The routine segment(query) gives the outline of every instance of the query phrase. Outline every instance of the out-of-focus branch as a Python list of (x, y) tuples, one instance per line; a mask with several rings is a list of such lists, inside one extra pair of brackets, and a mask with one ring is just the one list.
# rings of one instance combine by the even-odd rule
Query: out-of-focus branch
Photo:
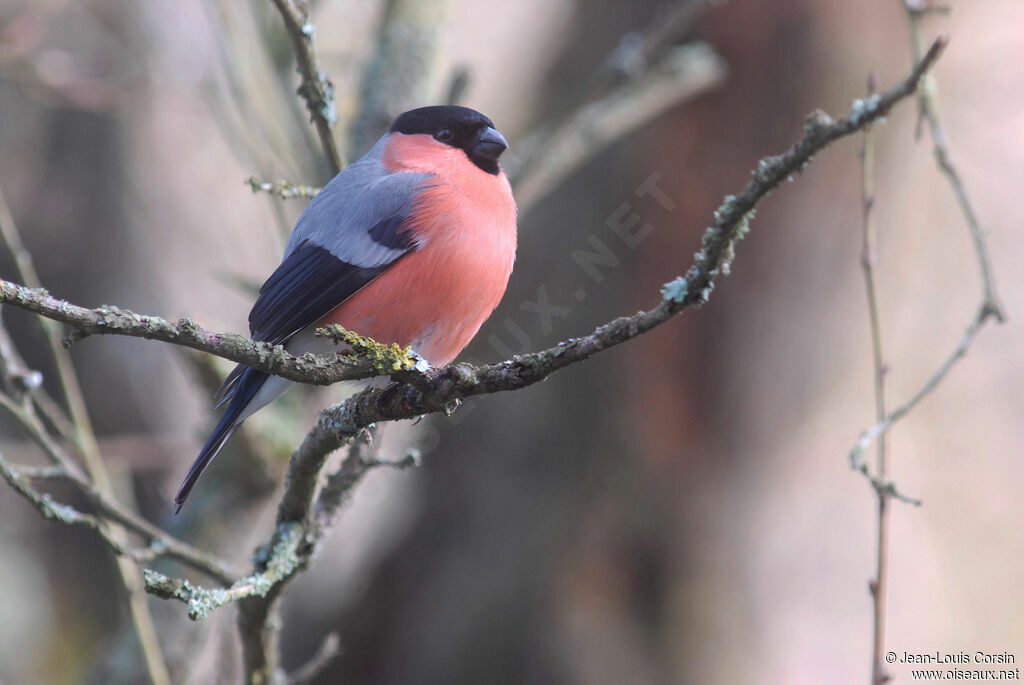
[[(955, 365), (966, 353), (975, 336), (990, 317), (1003, 322), (1003, 312), (996, 293), (984, 234), (959, 175), (951, 161), (946, 137), (937, 114), (934, 77), (928, 73), (918, 90), (919, 116), (917, 135), (922, 122), (927, 122), (932, 136), (935, 157), (941, 171), (949, 182), (969, 228), (980, 269), (982, 285), (982, 302), (962, 338), (953, 351), (911, 398), (891, 412), (887, 413), (884, 384), (886, 371), (881, 339), (881, 329), (874, 272), (874, 184), (871, 140), (866, 129), (861, 157), (864, 216), (862, 258), (872, 338), (876, 415), (876, 424), (863, 432), (849, 454), (851, 466), (864, 475), (876, 493), (878, 505), (877, 561), (875, 578), (870, 583), (873, 606), (873, 627), (871, 685), (883, 685), (891, 679), (884, 660), (887, 609), (889, 500), (894, 499), (917, 505), (921, 502), (901, 494), (888, 476), (884, 434), (937, 387)], [(920, 16), (937, 9), (926, 0), (901, 0), (908, 15), (913, 59), (920, 62), (923, 50), (919, 24)], [(876, 470), (872, 473), (864, 456), (868, 448), (875, 439), (877, 443)]]
[(594, 77), (587, 91), (576, 106), (536, 126), (534, 133), (515, 145), (507, 156), (504, 166), (515, 189), (520, 210), (523, 214), (545, 195), (604, 148), (638, 128), (667, 109), (711, 88), (723, 79), (726, 71), (724, 61), (706, 44), (672, 45), (700, 12), (712, 3), (707, 0), (677, 0), (658, 13), (645, 29), (625, 34)]
[[(947, 137), (940, 121), (935, 96), (936, 88), (934, 79), (930, 74), (925, 77), (918, 92), (918, 101), (921, 120), (927, 123), (932, 137), (934, 154), (940, 170), (948, 181), (960, 207), (971, 236), (980, 272), (982, 284), (982, 300), (977, 312), (969, 323), (961, 339), (952, 352), (912, 397), (893, 411), (884, 419), (862, 432), (857, 442), (849, 452), (850, 466), (871, 478), (865, 464), (864, 453), (872, 442), (885, 434), (905, 415), (936, 388), (960, 359), (964, 357), (974, 338), (990, 318), (1002, 323), (1006, 319), (995, 288), (985, 234), (958, 172), (952, 162)], [(916, 60), (922, 49), (919, 20), (934, 6), (912, 0), (901, 0), (907, 12), (913, 54)], [(872, 480), (873, 487), (891, 487), (891, 483)]]
[(318, 134), (326, 159), (331, 176), (336, 175), (344, 165), (333, 134), (333, 129), (337, 121), (337, 113), (334, 101), (333, 85), (319, 65), (313, 46), (314, 25), (310, 23), (306, 4), (297, 0), (272, 0), (279, 11), (292, 44), (301, 81), (298, 92), (305, 101)]
[(315, 655), (303, 666), (290, 675), (288, 679), (289, 685), (309, 685), (317, 677), (341, 654), (340, 639), (337, 633), (332, 632), (327, 636)]
[(350, 127), (348, 148), (351, 154), (361, 154), (370, 148), (373, 143), (401, 112), (426, 103), (434, 96), (435, 65), (440, 49), (443, 23), (450, 0), (386, 0), (377, 34), (374, 51), (366, 65), (361, 80), (358, 112)]
[[(948, 139), (939, 117), (936, 96), (937, 89), (934, 77), (929, 75), (924, 81), (918, 93), (919, 113), (922, 120), (927, 123), (932, 138), (934, 155), (939, 168), (949, 183), (969, 229), (978, 261), (982, 284), (984, 310), (991, 310), (991, 314), (1000, 323), (1004, 321), (1004, 312), (996, 291), (984, 230), (958, 171), (952, 161)], [(924, 48), (919, 19), (928, 12), (943, 11), (931, 3), (920, 0), (903, 0), (907, 12), (913, 60), (919, 61)]]
[[(883, 349), (877, 285), (874, 267), (877, 259), (876, 246), (874, 150), (871, 128), (866, 127), (860, 154), (862, 190), (862, 249), (860, 259), (865, 285), (872, 349), (874, 392), (876, 420), (881, 421), (886, 416), (885, 382), (887, 372)], [(872, 665), (873, 679), (884, 673), (883, 649), (885, 641), (888, 577), (889, 492), (881, 488), (875, 488), (878, 505), (876, 561), (876, 574), (870, 585), (873, 602), (873, 636)], [(876, 479), (880, 482), (887, 481), (885, 441), (880, 439), (877, 445)], [(873, 96), (877, 91), (878, 73), (872, 72), (868, 79), (868, 97)]]
[(320, 191), (320, 187), (304, 185), (294, 184), (286, 180), (280, 180), (272, 182), (266, 181), (261, 181), (255, 177), (251, 177), (245, 180), (254, 193), (259, 192), (265, 192), (275, 196), (281, 199), (311, 199)]
[(608, 146), (644, 125), (673, 106), (693, 98), (723, 82), (727, 72), (725, 61), (707, 43), (695, 43), (672, 48), (639, 78), (625, 82), (602, 98), (582, 107), (568, 120), (556, 129), (529, 138), (522, 143), (523, 157), (511, 159), (508, 165), (513, 176), (518, 206), (524, 214), (576, 170)]
[[(71, 432), (67, 437), (72, 440), (84, 462), (88, 476), (98, 492), (112, 497), (113, 489), (111, 479), (101, 457), (82, 391), (70, 355), (61, 345), (56, 325), (43, 321), (41, 325), (54, 363), (67, 407)], [(154, 685), (170, 684), (170, 678), (144, 592), (133, 564), (123, 555), (118, 554), (115, 559), (121, 581), (127, 592), (129, 611), (149, 678)], [(3, 194), (0, 190), (0, 237), (13, 256), (19, 277), (31, 285), (41, 286), (30, 253), (25, 249)], [(108, 527), (103, 537), (119, 542), (122, 546), (126, 543), (123, 529), (117, 524)]]
[[(83, 525), (92, 528), (101, 535), (115, 553), (129, 557), (139, 562), (148, 562), (161, 557), (171, 558), (205, 574), (222, 584), (230, 584), (234, 575), (224, 565), (222, 561), (179, 540), (124, 508), (107, 493), (100, 491), (77, 466), (57, 441), (49, 434), (36, 414), (27, 396), (20, 402), (6, 393), (0, 393), (0, 405), (18, 424), (51, 462), (51, 466), (39, 468), (17, 466), (5, 462), (4, 475), (10, 484), (38, 508), (45, 518)], [(38, 479), (58, 479), (70, 483), (95, 507), (98, 515), (84, 514), (67, 505), (59, 504), (30, 485), (29, 481)], [(133, 548), (122, 537), (114, 536), (109, 526), (108, 521), (132, 532), (146, 541), (146, 548)]]

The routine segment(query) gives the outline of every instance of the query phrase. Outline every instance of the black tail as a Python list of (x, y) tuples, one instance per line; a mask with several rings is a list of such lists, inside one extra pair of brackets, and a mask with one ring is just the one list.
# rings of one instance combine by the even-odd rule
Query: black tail
[(178, 514), (195, 485), (207, 467), (241, 424), (238, 418), (255, 396), (267, 379), (268, 375), (240, 365), (241, 373), (237, 369), (228, 377), (233, 386), (230, 390), (230, 401), (220, 420), (200, 452), (180, 487), (175, 499), (175, 514)]

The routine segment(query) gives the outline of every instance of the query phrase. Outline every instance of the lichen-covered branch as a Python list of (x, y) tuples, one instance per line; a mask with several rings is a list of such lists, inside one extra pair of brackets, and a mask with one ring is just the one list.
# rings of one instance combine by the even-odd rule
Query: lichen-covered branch
[(295, 184), (285, 180), (271, 181), (261, 181), (255, 177), (249, 177), (246, 182), (254, 193), (263, 192), (273, 195), (281, 199), (310, 199), (316, 196), (322, 188), (314, 186)]
[[(783, 154), (760, 160), (751, 180), (740, 194), (726, 197), (702, 239), (702, 246), (690, 271), (665, 286), (662, 300), (654, 309), (611, 321), (585, 337), (567, 340), (553, 348), (497, 364), (477, 368), (461, 365), (430, 371), (407, 370), (394, 374), (411, 389), (422, 389), (421, 399), (400, 412), (392, 401), (390, 412), (383, 403), (377, 410), (357, 409), (365, 422), (359, 428), (379, 420), (394, 420), (442, 410), (454, 400), (473, 395), (516, 389), (542, 380), (556, 370), (652, 329), (688, 307), (706, 303), (717, 276), (728, 273), (736, 243), (746, 232), (756, 204), (788, 177), (800, 171), (816, 153), (839, 138), (847, 136), (888, 113), (892, 106), (915, 91), (917, 84), (938, 57), (947, 40), (939, 38), (906, 80), (885, 94), (856, 101), (850, 115), (836, 121), (820, 110), (807, 117), (802, 138)], [(323, 357), (308, 354), (297, 358), (278, 346), (252, 341), (241, 335), (211, 332), (187, 318), (175, 323), (111, 306), (87, 309), (49, 295), (45, 290), (28, 288), (8, 281), (0, 281), (0, 301), (73, 326), (75, 339), (92, 334), (117, 334), (167, 342), (214, 354), (290, 380), (314, 384), (327, 384), (391, 373), (366, 355)], [(391, 392), (392, 398), (405, 395)]]
[(671, 319), (685, 309), (707, 302), (718, 276), (728, 274), (737, 241), (745, 235), (757, 204), (786, 178), (800, 170), (817, 152), (841, 137), (848, 135), (885, 115), (895, 103), (913, 93), (921, 77), (936, 60), (947, 41), (939, 39), (908, 78), (887, 93), (855, 102), (852, 113), (837, 121), (820, 111), (812, 113), (805, 124), (803, 137), (782, 155), (762, 159), (742, 193), (726, 197), (702, 239), (702, 246), (686, 274), (664, 285), (661, 300), (654, 308), (611, 321), (583, 337), (566, 340), (549, 349), (478, 367), (460, 364), (425, 372), (399, 372), (392, 375), (400, 382), (397, 386), (370, 389), (324, 411), (316, 427), (311, 431), (293, 459), (337, 447), (361, 429), (379, 421), (399, 420), (449, 410), (456, 401), (472, 396), (519, 389), (543, 380), (561, 368), (584, 360), (605, 349), (627, 341)]
[(144, 573), (147, 591), (166, 599), (175, 599), (187, 604), (189, 617), (194, 620), (202, 619), (212, 610), (236, 600), (253, 597), (264, 597), (279, 584), (293, 575), (298, 566), (305, 561), (297, 553), (306, 538), (301, 526), (291, 525), (280, 529), (274, 545), (267, 556), (267, 563), (261, 571), (239, 579), (226, 588), (206, 589), (195, 585), (186, 580), (169, 578), (163, 574), (147, 569)]
[(9, 304), (71, 326), (73, 330), (66, 342), (72, 343), (93, 334), (114, 334), (172, 343), (215, 355), (269, 373), (307, 384), (327, 385), (344, 380), (357, 380), (375, 376), (387, 371), (367, 358), (356, 358), (347, 354), (324, 356), (307, 354), (297, 357), (288, 353), (282, 346), (253, 341), (243, 335), (214, 332), (203, 328), (190, 319), (184, 318), (171, 322), (159, 317), (138, 314), (129, 310), (107, 305), (91, 309), (79, 306), (54, 297), (41, 288), (30, 288), (8, 281), (0, 280), (0, 303)]
[(344, 165), (333, 134), (333, 129), (337, 122), (337, 114), (334, 99), (333, 85), (319, 65), (313, 46), (314, 26), (309, 20), (308, 9), (304, 3), (293, 0), (271, 0), (281, 15), (283, 22), (292, 44), (301, 81), (297, 92), (305, 101), (318, 134), (331, 177), (337, 174)]

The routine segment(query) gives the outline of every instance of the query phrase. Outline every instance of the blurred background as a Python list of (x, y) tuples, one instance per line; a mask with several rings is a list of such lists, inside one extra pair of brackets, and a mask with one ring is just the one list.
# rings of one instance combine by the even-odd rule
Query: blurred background
[[(838, 143), (764, 202), (728, 279), (720, 280), (709, 305), (528, 389), (469, 402), (453, 416), (387, 430), (384, 450), (394, 457), (413, 444), (425, 453), (419, 470), (373, 472), (356, 493), (318, 564), (290, 586), (284, 604), (284, 663), (292, 669), (312, 656), (326, 633), (338, 631), (344, 652), (318, 683), (843, 683), (869, 680), (876, 507), (870, 486), (847, 466), (847, 450), (874, 418), (869, 331), (861, 275), (859, 138)], [(816, 106), (842, 115), (875, 67), (887, 88), (910, 70), (910, 47), (901, 2), (848, 3), (841, 0), (739, 0), (686, 7), (654, 0), (524, 0), (519, 2), (319, 0), (311, 13), (320, 62), (335, 84), (340, 145), (353, 160), (406, 108), (456, 99), (489, 115), (511, 143), (509, 170), (523, 164), (539, 132), (558, 131), (522, 178), (519, 257), (506, 299), (463, 357), (487, 362), (546, 346), (657, 302), (659, 286), (685, 270), (722, 195), (740, 191), (759, 157), (781, 151), (799, 136), (804, 115)], [(320, 185), (327, 172), (297, 88), (291, 47), (271, 2), (214, 0), (0, 0), (0, 185), (47, 288), (80, 305), (114, 304), (163, 317), (192, 316), (211, 329), (244, 332), (253, 290), (278, 263), (286, 234), (305, 203), (250, 192), (248, 176)], [(948, 33), (952, 41), (936, 70), (941, 111), (955, 158), (987, 229), (1007, 324), (986, 328), (946, 382), (890, 434), (891, 475), (922, 507), (893, 505), (888, 649), (911, 652), (1006, 651), (1024, 660), (1024, 502), (1019, 495), (1024, 472), (1024, 275), (1016, 263), (1024, 252), (1024, 4), (973, 0), (924, 21), (929, 34)], [(169, 346), (127, 338), (95, 337), (71, 350), (106, 458), (123, 498), (178, 535), (243, 565), (270, 529), (288, 453), (341, 388), (299, 392), (253, 419), (208, 474), (180, 519), (169, 516), (174, 490), (213, 422), (210, 375), (227, 369)], [(49, 523), (5, 486), (0, 501), (0, 681), (12, 683), (143, 682), (143, 673), (111, 555), (87, 533)], [(914, 104), (903, 103), (876, 132), (881, 305), (892, 401), (906, 399), (954, 348), (979, 302), (979, 275), (966, 228), (924, 138), (916, 143)], [(239, 676), (233, 608), (191, 624), (180, 605), (150, 600), (175, 683), (234, 682)], [(634, 118), (622, 136), (564, 174), (543, 168), (573, 132), (552, 127), (619, 88), (628, 95), (668, 58), (682, 62), (681, 81), (618, 108)], [(23, 312), (4, 309), (5, 321), (30, 365), (54, 380), (39, 330)], [(0, 451), (25, 463), (38, 458), (11, 424), (2, 423)], [(596, 279), (577, 262), (597, 238), (617, 257)], [(637, 245), (624, 244), (609, 225), (634, 215), (652, 227)], [(534, 313), (542, 297), (561, 308), (547, 320)], [(670, 201), (636, 192), (653, 178)], [(0, 275), (12, 277), (10, 256), (1, 255)], [(636, 64), (637, 44), (658, 49)]]

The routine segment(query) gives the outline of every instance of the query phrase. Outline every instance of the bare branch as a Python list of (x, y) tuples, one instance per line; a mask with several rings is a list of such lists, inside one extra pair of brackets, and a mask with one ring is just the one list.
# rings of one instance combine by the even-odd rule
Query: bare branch
[(520, 212), (524, 214), (574, 172), (604, 149), (677, 104), (696, 97), (723, 82), (727, 72), (725, 61), (707, 43), (696, 43), (671, 49), (654, 65), (635, 80), (627, 81), (604, 97), (582, 107), (569, 119), (555, 129), (543, 130), (523, 141), (519, 147), (524, 151), (520, 157), (513, 156), (506, 165), (513, 180)]
[[(99, 492), (109, 495), (113, 490), (111, 480), (101, 456), (77, 375), (69, 354), (60, 344), (56, 326), (44, 321), (41, 325), (57, 371), (57, 375), (67, 404), (71, 431), (68, 436), (74, 443), (82, 457), (89, 478)], [(133, 566), (124, 555), (118, 554), (115, 559), (121, 582), (127, 593), (129, 612), (149, 679), (155, 685), (169, 685), (170, 678), (145, 595)], [(0, 236), (14, 257), (19, 276), (31, 284), (40, 285), (29, 251), (24, 248), (3, 194), (0, 191)], [(118, 525), (112, 525), (103, 537), (125, 545), (124, 532)]]
[[(406, 369), (393, 374), (414, 388), (435, 389), (442, 391), (432, 400), (423, 400), (430, 411), (370, 412), (366, 424), (443, 410), (451, 401), (472, 395), (515, 389), (540, 381), (554, 371), (649, 330), (689, 307), (706, 303), (718, 275), (727, 273), (734, 255), (734, 244), (746, 233), (755, 205), (790, 175), (798, 173), (820, 149), (884, 116), (894, 104), (914, 91), (919, 81), (938, 57), (947, 40), (940, 37), (906, 80), (884, 95), (856, 101), (850, 115), (837, 121), (819, 110), (811, 114), (805, 123), (803, 137), (782, 155), (761, 159), (748, 185), (739, 195), (726, 197), (702, 239), (702, 248), (688, 273), (665, 285), (662, 301), (654, 309), (617, 319), (595, 330), (591, 335), (566, 341), (553, 348), (498, 364), (474, 368), (463, 364), (427, 373)], [(306, 383), (325, 384), (386, 374), (392, 371), (363, 359), (355, 361), (345, 355), (324, 358), (313, 355), (292, 356), (281, 347), (253, 341), (239, 335), (209, 332), (187, 318), (174, 323), (111, 306), (88, 309), (52, 297), (45, 290), (28, 288), (0, 280), (0, 301), (73, 325), (80, 336), (98, 333), (123, 335), (163, 341), (214, 354), (265, 372)], [(415, 363), (411, 360), (394, 360), (407, 369)]]
[[(125, 509), (108, 494), (100, 491), (80, 470), (53, 437), (48, 434), (39, 419), (32, 411), (31, 405), (21, 405), (0, 392), (0, 406), (12, 416), (26, 433), (44, 452), (51, 461), (52, 466), (38, 468), (6, 466), (14, 476), (22, 479), (35, 478), (59, 478), (72, 484), (89, 500), (103, 518), (121, 526), (146, 540), (149, 552), (141, 556), (138, 550), (134, 550), (122, 539), (116, 544), (110, 544), (110, 540), (106, 540), (116, 554), (123, 554), (138, 560), (150, 560), (160, 557), (171, 558), (204, 573), (218, 582), (228, 585), (236, 575), (226, 569), (222, 561), (181, 541), (133, 513)], [(53, 506), (73, 511), (70, 507), (52, 502), (47, 494), (39, 494)], [(69, 522), (58, 516), (51, 516), (41, 511), (47, 518)], [(23, 491), (22, 493), (39, 508), (39, 503)]]
[(707, 44), (672, 45), (700, 12), (711, 4), (708, 0), (676, 0), (660, 11), (644, 29), (626, 33), (595, 76), (588, 90), (575, 107), (536, 126), (534, 132), (508, 152), (504, 166), (515, 189), (520, 212), (524, 214), (549, 192), (604, 148), (648, 122), (670, 107), (692, 98), (721, 82), (727, 69), (724, 60)]
[[(934, 154), (938, 167), (949, 183), (969, 229), (975, 250), (981, 276), (983, 295), (983, 308), (990, 311), (998, 322), (1002, 323), (1005, 319), (1003, 309), (997, 294), (984, 230), (961, 178), (952, 160), (947, 136), (939, 118), (934, 76), (928, 75), (918, 92), (919, 115), (928, 126), (932, 137)], [(911, 39), (912, 55), (915, 62), (920, 60), (924, 45), (920, 30), (920, 16), (929, 11), (939, 11), (931, 3), (920, 0), (905, 0)]]
[(850, 451), (849, 458), (852, 467), (861, 472), (864, 461), (864, 454), (873, 441), (886, 434), (895, 424), (915, 407), (937, 387), (948, 374), (957, 362), (965, 356), (974, 338), (989, 318), (995, 316), (994, 311), (983, 304), (968, 326), (964, 334), (952, 352), (911, 398), (891, 412), (886, 418), (862, 432), (857, 442)]
[(333, 85), (319, 65), (313, 47), (314, 26), (310, 22), (305, 4), (294, 0), (272, 0), (279, 11), (293, 47), (301, 82), (297, 92), (305, 101), (318, 134), (331, 177), (337, 174), (344, 165), (333, 135), (333, 129), (337, 121), (337, 114), (334, 101)]
[[(971, 234), (980, 269), (982, 285), (982, 303), (961, 340), (952, 353), (909, 400), (887, 415), (884, 384), (886, 369), (882, 348), (880, 321), (874, 272), (874, 227), (873, 223), (874, 187), (872, 150), (867, 129), (861, 154), (864, 216), (862, 259), (872, 338), (876, 415), (876, 424), (864, 431), (849, 453), (850, 466), (865, 476), (877, 496), (878, 510), (877, 562), (875, 578), (869, 584), (873, 602), (872, 685), (882, 685), (891, 679), (883, 654), (885, 646), (888, 575), (888, 558), (889, 500), (893, 499), (917, 506), (921, 501), (902, 494), (888, 477), (884, 436), (896, 422), (934, 390), (967, 351), (976, 334), (990, 317), (1003, 322), (1003, 313), (996, 294), (984, 234), (959, 175), (951, 162), (946, 137), (938, 118), (933, 76), (928, 74), (918, 90), (919, 115), (918, 134), (921, 122), (927, 122), (932, 136), (935, 156), (940, 169), (951, 185)], [(937, 9), (925, 0), (902, 0), (909, 21), (913, 56), (916, 62), (922, 61), (922, 46), (918, 21), (921, 16)], [(871, 473), (864, 454), (873, 440), (878, 440), (876, 473)]]
[[(867, 127), (864, 132), (860, 156), (862, 189), (862, 241), (861, 262), (867, 299), (872, 350), (876, 420), (883, 420), (886, 414), (885, 382), (887, 371), (883, 350), (877, 285), (875, 276), (876, 250), (874, 150), (871, 128)], [(887, 678), (883, 656), (885, 641), (888, 577), (889, 497), (896, 494), (894, 485), (888, 488), (882, 487), (887, 478), (885, 442), (882, 438), (877, 444), (877, 474), (873, 477), (865, 466), (862, 472), (874, 486), (878, 504), (876, 562), (876, 576), (870, 584), (873, 601), (873, 634), (872, 667), (873, 679)], [(877, 93), (877, 72), (872, 72), (868, 79), (868, 97)]]
[(340, 645), (340, 638), (336, 632), (331, 632), (326, 638), (317, 652), (309, 662), (294, 672), (288, 679), (289, 685), (307, 685), (313, 682), (342, 652)]
[[(864, 453), (872, 442), (885, 434), (905, 415), (936, 388), (960, 359), (964, 357), (975, 336), (991, 317), (1003, 323), (1005, 316), (995, 288), (985, 235), (959, 175), (951, 161), (947, 138), (938, 116), (934, 80), (928, 74), (920, 85), (918, 102), (921, 120), (927, 122), (932, 136), (934, 153), (940, 169), (949, 182), (970, 232), (978, 263), (982, 282), (982, 302), (976, 314), (969, 323), (963, 336), (952, 352), (913, 396), (884, 419), (862, 432), (857, 442), (848, 453), (851, 467), (863, 473)], [(919, 20), (923, 13), (921, 3), (903, 0), (908, 16), (914, 57), (922, 52)]]

